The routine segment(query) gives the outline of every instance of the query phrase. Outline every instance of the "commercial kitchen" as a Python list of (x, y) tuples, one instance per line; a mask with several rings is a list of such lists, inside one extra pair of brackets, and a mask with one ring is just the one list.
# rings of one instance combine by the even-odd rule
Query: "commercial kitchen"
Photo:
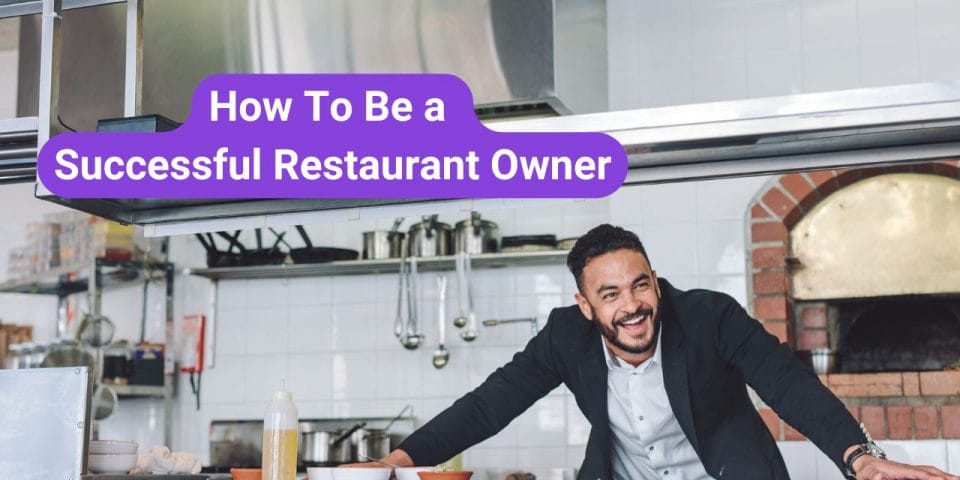
[[(575, 304), (576, 284), (564, 262), (576, 239), (603, 222), (621, 226), (640, 236), (655, 272), (679, 288), (726, 292), (809, 365), (892, 459), (960, 472), (960, 153), (960, 3), (935, 0), (696, 0), (362, 1), (247, 0), (0, 0), (0, 252), (0, 300), (0, 478), (64, 478), (62, 472), (90, 473), (93, 440), (135, 441), (140, 454), (171, 451), (212, 478), (228, 478), (231, 467), (259, 467), (264, 412), (283, 383), (299, 413), (299, 470), (379, 458), (513, 357), (544, 325), (553, 308)], [(593, 199), (329, 200), (64, 199), (35, 182), (36, 152), (46, 139), (64, 131), (171, 131), (186, 119), (193, 89), (207, 74), (222, 73), (451, 72), (471, 87), (477, 115), (492, 131), (605, 131), (624, 146), (631, 166), (624, 185), (609, 197)], [(512, 478), (574, 479), (591, 430), (571, 392), (561, 386), (534, 404), (504, 430), (447, 462), (481, 480)], [(794, 479), (842, 479), (834, 463), (750, 392)], [(90, 379), (61, 367), (95, 363)], [(66, 436), (55, 418), (68, 418), (76, 430)], [(58, 450), (31, 464), (38, 448)], [(53, 395), (61, 387), (87, 395)]]

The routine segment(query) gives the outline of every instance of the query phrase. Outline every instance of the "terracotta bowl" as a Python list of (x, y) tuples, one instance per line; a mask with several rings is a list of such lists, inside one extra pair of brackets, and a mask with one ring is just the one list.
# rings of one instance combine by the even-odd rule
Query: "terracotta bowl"
[(469, 471), (446, 471), (442, 472), (420, 471), (417, 474), (421, 480), (469, 480), (472, 476), (473, 472)]
[(261, 480), (262, 473), (262, 469), (244, 468), (231, 468), (230, 473), (234, 480)]

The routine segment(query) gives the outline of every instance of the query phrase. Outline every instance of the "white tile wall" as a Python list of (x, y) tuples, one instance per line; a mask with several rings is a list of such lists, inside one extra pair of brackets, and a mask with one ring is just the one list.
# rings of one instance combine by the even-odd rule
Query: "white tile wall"
[(960, 46), (960, 26), (953, 19), (960, 17), (960, 2), (945, 0), (748, 0), (702, 1), (608, 0), (608, 39), (610, 103), (612, 109), (628, 109), (910, 83), (960, 79), (960, 69), (956, 60)]

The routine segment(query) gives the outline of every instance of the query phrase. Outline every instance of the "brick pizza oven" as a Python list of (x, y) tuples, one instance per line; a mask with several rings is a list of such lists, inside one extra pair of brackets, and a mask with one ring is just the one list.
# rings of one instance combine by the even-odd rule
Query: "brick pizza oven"
[[(785, 174), (768, 183), (749, 206), (747, 236), (750, 309), (765, 328), (799, 352), (827, 348), (837, 356), (835, 371), (819, 377), (840, 398), (876, 439), (960, 439), (960, 242), (960, 161), (948, 161), (897, 166)], [(803, 436), (765, 407), (761, 414), (777, 440), (803, 440)]]

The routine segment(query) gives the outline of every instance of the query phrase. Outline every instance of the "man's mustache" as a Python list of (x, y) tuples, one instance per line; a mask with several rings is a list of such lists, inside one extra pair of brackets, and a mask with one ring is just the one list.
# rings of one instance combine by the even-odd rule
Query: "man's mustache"
[(615, 320), (612, 326), (617, 327), (621, 326), (625, 323), (641, 317), (645, 315), (650, 315), (652, 318), (653, 312), (652, 307), (640, 307), (637, 311), (630, 315), (626, 317), (619, 320)]

